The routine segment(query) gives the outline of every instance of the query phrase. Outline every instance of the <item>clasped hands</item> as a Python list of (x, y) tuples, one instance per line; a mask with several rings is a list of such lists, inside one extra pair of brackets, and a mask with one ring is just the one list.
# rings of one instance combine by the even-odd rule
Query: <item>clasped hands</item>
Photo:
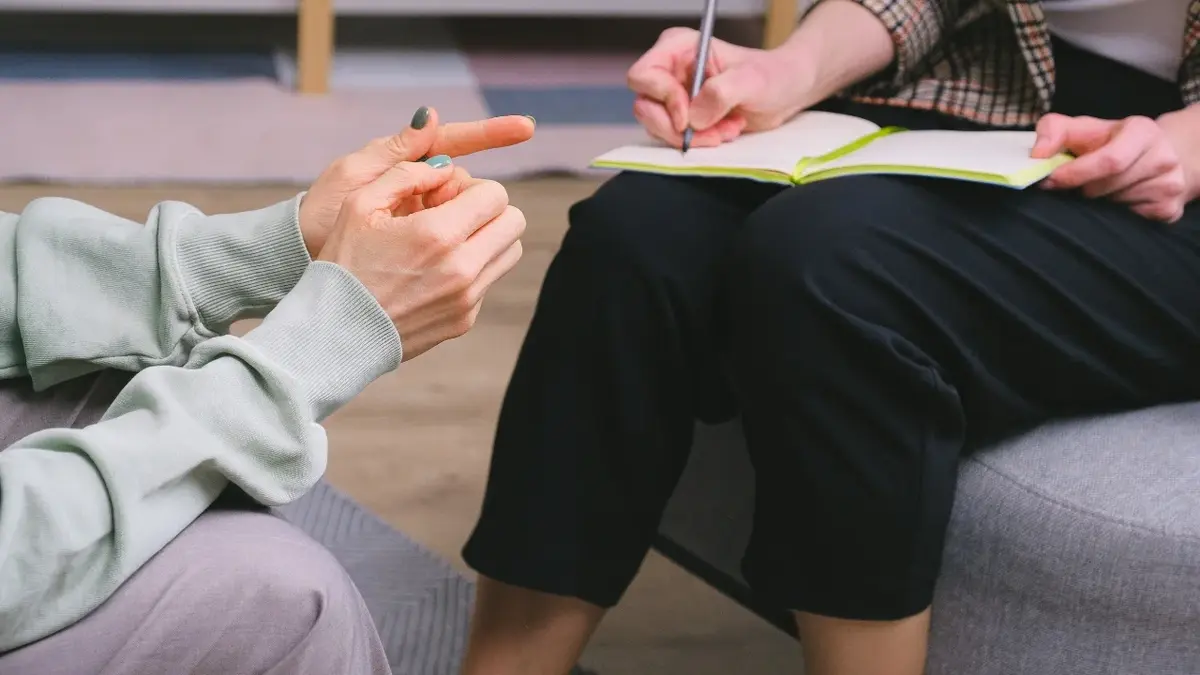
[(526, 225), (524, 214), (510, 204), (507, 192), (498, 182), (473, 178), (451, 158), (520, 143), (532, 138), (535, 121), (525, 116), (507, 116), (467, 123), (440, 125), (436, 111), (422, 107), (402, 134), (377, 139), (358, 151), (334, 161), (314, 182), (299, 206), (299, 226), (306, 247), (313, 259), (331, 262), (350, 272), (368, 289), (393, 321), (402, 341), (404, 360), (409, 360), (445, 340), (462, 335), (472, 327), (487, 289), (515, 266), (523, 253), (520, 240)]

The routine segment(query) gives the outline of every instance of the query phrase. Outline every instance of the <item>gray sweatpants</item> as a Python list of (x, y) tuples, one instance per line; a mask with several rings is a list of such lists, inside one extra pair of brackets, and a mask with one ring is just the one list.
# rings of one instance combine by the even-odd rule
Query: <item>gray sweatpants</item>
[[(98, 609), (74, 625), (38, 642), (0, 656), (0, 675), (208, 675), (293, 674), (386, 675), (390, 672), (379, 636), (362, 598), (333, 555), (293, 526), (231, 492), (153, 558)], [(81, 427), (98, 420), (129, 376), (106, 371), (35, 395), (25, 380), (0, 382), (0, 450), (31, 432), (50, 427)]]

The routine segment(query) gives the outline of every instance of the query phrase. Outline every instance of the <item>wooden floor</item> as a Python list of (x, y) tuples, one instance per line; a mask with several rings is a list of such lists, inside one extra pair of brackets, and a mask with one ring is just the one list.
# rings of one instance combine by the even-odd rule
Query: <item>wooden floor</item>
[[(475, 329), (465, 337), (445, 344), (376, 382), (359, 398), (327, 422), (331, 441), (330, 480), (376, 513), (463, 568), (459, 552), (477, 514), (483, 490), (498, 405), (528, 322), (545, 270), (565, 231), (567, 206), (594, 190), (595, 183), (565, 178), (510, 183), (511, 200), (526, 212), (529, 222), (523, 263), (490, 292)], [(788, 639), (659, 557), (651, 556), (623, 604), (611, 613), (583, 661), (604, 675), (775, 675), (800, 672), (797, 647)], [(140, 221), (154, 202), (166, 199), (186, 201), (210, 213), (250, 210), (291, 196), (296, 188), (173, 187), (169, 188), (66, 188), (58, 186), (0, 186), (0, 210), (19, 211), (28, 200), (45, 195), (73, 197)]]

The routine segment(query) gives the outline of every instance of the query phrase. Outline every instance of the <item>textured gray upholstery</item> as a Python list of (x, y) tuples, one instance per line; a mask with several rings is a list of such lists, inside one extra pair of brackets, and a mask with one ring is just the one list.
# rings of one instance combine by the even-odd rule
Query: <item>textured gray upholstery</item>
[[(929, 675), (1197, 675), (1200, 671), (1200, 404), (1187, 404), (1051, 425), (980, 453), (964, 462), (935, 609)], [(737, 571), (749, 528), (753, 494), (752, 475), (737, 425), (699, 429), (695, 453), (661, 527), (661, 549), (723, 590), (782, 625), (787, 619), (767, 599), (752, 596)]]

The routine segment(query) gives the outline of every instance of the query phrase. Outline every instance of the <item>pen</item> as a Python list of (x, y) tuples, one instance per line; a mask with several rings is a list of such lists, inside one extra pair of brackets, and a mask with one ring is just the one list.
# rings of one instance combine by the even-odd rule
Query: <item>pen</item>
[[(695, 99), (699, 94), (702, 87), (707, 66), (709, 48), (714, 28), (717, 0), (706, 0), (705, 11), (700, 30), (700, 40), (697, 55), (695, 71), (692, 84), (691, 99)], [(689, 123), (683, 134), (682, 151), (684, 154), (689, 150), (694, 132)]]

